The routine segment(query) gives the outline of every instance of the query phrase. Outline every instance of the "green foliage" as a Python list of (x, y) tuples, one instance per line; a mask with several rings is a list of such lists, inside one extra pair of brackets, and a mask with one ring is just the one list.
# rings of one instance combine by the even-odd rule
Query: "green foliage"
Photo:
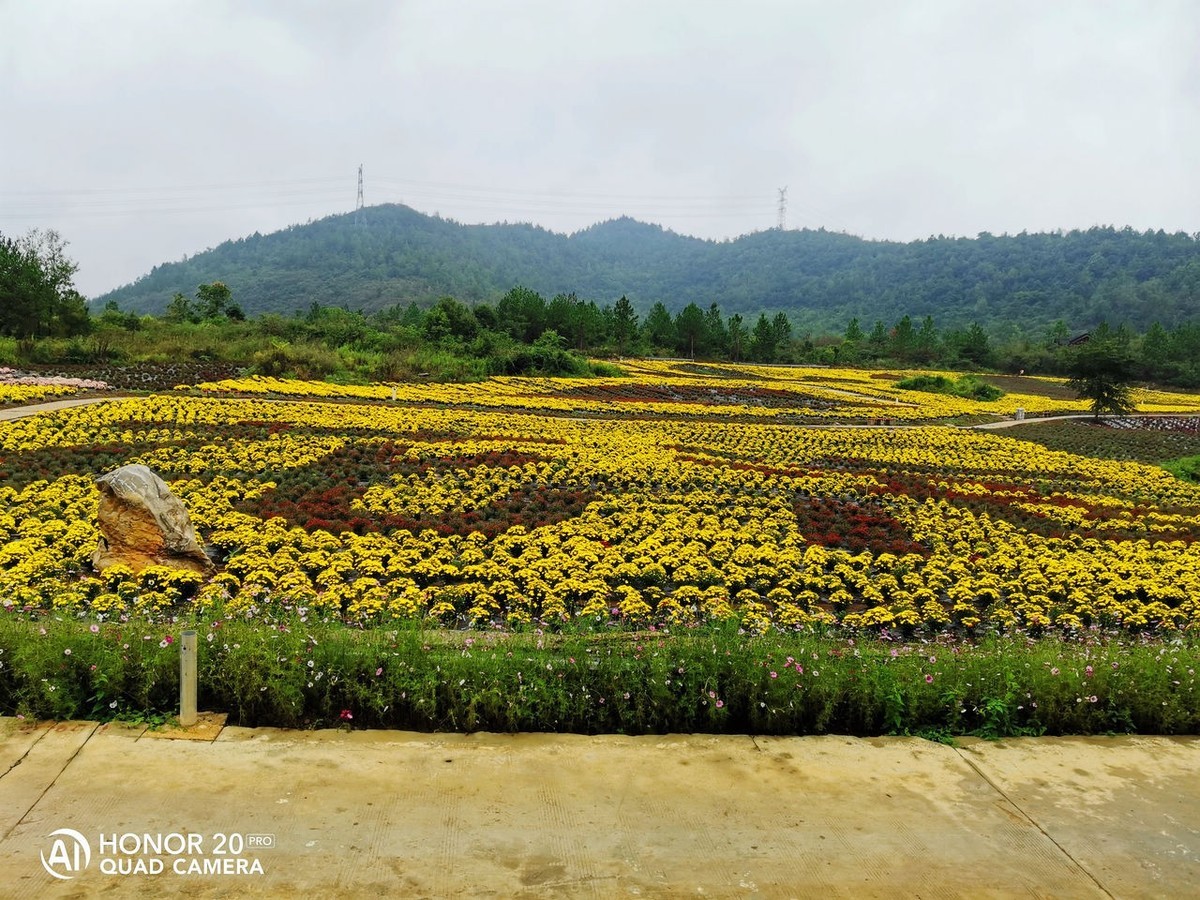
[(1005, 392), (1001, 389), (984, 381), (975, 375), (964, 375), (955, 380), (939, 375), (917, 375), (900, 380), (896, 386), (902, 389), (957, 396), (982, 401), (993, 401), (1002, 398)]
[(1134, 360), (1128, 349), (1112, 338), (1095, 337), (1073, 351), (1068, 359), (1069, 386), (1082, 399), (1090, 401), (1094, 417), (1098, 420), (1101, 414), (1126, 415), (1135, 409), (1132, 397), (1132, 381), (1134, 377)]
[(624, 354), (629, 351), (630, 343), (636, 334), (638, 317), (626, 296), (622, 295), (614, 305), (608, 318), (610, 325), (609, 329), (619, 354)]
[(1174, 474), (1180, 479), (1200, 484), (1200, 454), (1164, 462), (1163, 467)]
[(644, 338), (650, 347), (657, 350), (665, 350), (673, 347), (676, 336), (676, 325), (666, 307), (661, 301), (656, 301), (643, 323)]
[(602, 378), (609, 378), (628, 377), (628, 373), (616, 365), (599, 360), (589, 360), (587, 364), (592, 376)]
[(544, 331), (530, 346), (516, 348), (506, 357), (497, 358), (497, 364), (505, 366), (504, 374), (554, 376), (584, 376), (592, 374), (585, 360), (565, 349), (563, 339), (553, 330)]
[(294, 345), (285, 341), (274, 341), (266, 348), (255, 353), (251, 359), (252, 371), (257, 374), (274, 377), (290, 377), (308, 380), (322, 380), (340, 369), (337, 355), (323, 346), (312, 344)]
[(34, 229), (20, 238), (12, 239), (0, 234), (0, 334), (25, 339), (40, 337), (86, 334), (91, 326), (86, 303), (73, 286), (73, 277), (79, 266), (65, 256), (66, 243), (55, 231)]

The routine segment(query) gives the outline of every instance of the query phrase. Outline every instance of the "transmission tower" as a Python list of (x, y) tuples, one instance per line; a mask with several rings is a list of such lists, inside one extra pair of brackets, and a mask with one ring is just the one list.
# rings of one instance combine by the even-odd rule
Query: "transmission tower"
[(355, 212), (355, 224), (361, 224), (362, 218), (362, 211), (364, 204), (363, 171), (363, 166), (361, 163), (358, 168), (358, 173), (357, 194)]
[(785, 187), (778, 189), (778, 229), (783, 232), (786, 228), (787, 185)]

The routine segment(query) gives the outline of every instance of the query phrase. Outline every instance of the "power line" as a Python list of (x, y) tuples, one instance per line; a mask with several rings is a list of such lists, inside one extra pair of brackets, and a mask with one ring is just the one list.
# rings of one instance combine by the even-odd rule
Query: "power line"
[[(166, 185), (157, 186), (0, 189), (0, 220), (27, 221), (143, 215), (182, 215), (265, 208), (308, 206), (315, 215), (337, 214), (346, 208), (337, 199), (344, 196), (344, 176)], [(552, 189), (530, 190), (500, 184), (486, 185), (375, 176), (377, 202), (403, 202), (428, 209), (455, 207), (450, 217), (483, 217), (493, 215), (502, 220), (536, 219), (544, 216), (604, 218), (626, 215), (653, 221), (741, 219), (751, 222), (761, 214), (762, 194), (624, 194)], [(811, 206), (798, 207), (806, 226), (840, 226), (835, 217)], [(360, 164), (354, 210), (356, 223), (365, 221), (365, 167)], [(787, 187), (779, 190), (779, 228), (786, 228)]]

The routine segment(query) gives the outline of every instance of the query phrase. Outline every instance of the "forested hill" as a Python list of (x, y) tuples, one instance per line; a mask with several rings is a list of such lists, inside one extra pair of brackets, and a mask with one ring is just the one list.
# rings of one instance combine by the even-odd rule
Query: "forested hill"
[(722, 242), (699, 240), (626, 218), (605, 222), (569, 236), (522, 224), (468, 225), (425, 215), (403, 205), (386, 205), (348, 214), (227, 242), (183, 261), (161, 265), (134, 283), (95, 299), (95, 308), (115, 299), (127, 311), (162, 313), (176, 291), (192, 297), (198, 285), (222, 280), (247, 314), (293, 312), (318, 303), (373, 311), (413, 301), (425, 303), (447, 295), (467, 302), (494, 301), (518, 284), (548, 296), (570, 292), (604, 306), (624, 294), (643, 312), (659, 299), (673, 312), (693, 301), (704, 309), (715, 301), (726, 315), (785, 311), (798, 326), (840, 330), (856, 315), (864, 324), (930, 315), (942, 326), (1018, 326), (1022, 330), (1039, 329), (1062, 318), (1072, 330), (1085, 330), (1101, 320), (1144, 328), (1155, 320), (1169, 327), (1200, 316), (1200, 241), (1189, 235), (1104, 228), (1068, 232), (930, 239), (908, 243), (874, 241), (822, 230), (763, 231)]

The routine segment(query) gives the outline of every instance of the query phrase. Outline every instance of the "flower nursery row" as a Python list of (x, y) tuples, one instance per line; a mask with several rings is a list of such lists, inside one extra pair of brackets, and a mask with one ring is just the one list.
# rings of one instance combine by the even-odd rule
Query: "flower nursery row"
[[(558, 416), (407, 402), (285, 402), (176, 395), (111, 401), (0, 425), (0, 601), (13, 614), (59, 613), (104, 621), (130, 616), (171, 617), (181, 606), (265, 622), (294, 617), (374, 626), (416, 619), (487, 629), (531, 623), (554, 627), (577, 621), (601, 627), (684, 626), (735, 619), (753, 631), (823, 626), (939, 632), (1080, 629), (1093, 624), (1153, 633), (1200, 627), (1200, 490), (1153, 466), (1082, 458), (1010, 437), (940, 426), (875, 429), (812, 428), (684, 416), (667, 420)], [(144, 462), (170, 482), (222, 564), (211, 579), (165, 569), (91, 571), (89, 560), (97, 540), (95, 474), (125, 462)], [(512, 391), (538, 391), (512, 380)]]

